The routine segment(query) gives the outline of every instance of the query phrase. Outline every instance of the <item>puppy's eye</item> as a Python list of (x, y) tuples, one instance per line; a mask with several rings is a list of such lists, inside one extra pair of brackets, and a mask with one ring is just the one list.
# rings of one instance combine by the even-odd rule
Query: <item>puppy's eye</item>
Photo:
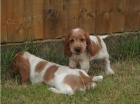
[(70, 43), (73, 43), (74, 42), (73, 38), (71, 41), (70, 39)]
[(86, 40), (85, 39), (81, 39), (82, 42)]

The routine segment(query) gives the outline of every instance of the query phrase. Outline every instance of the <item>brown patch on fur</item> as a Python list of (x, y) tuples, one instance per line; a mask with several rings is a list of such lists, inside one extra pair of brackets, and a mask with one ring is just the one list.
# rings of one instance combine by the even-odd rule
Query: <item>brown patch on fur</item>
[(86, 75), (82, 74), (84, 73), (79, 71), (80, 76), (72, 75), (73, 74), (69, 75), (68, 75), (65, 77), (63, 82), (71, 86), (73, 90), (74, 88), (74, 90), (78, 89), (86, 87), (86, 88), (89, 87), (90, 87), (90, 86), (93, 81), (92, 82), (92, 77), (84, 76)]
[(17, 54), (16, 55), (14, 58), (12, 64), (13, 62), (13, 70), (15, 73), (19, 73), (21, 77), (22, 83), (22, 84), (27, 83), (28, 79), (29, 79), (30, 71), (30, 67), (29, 60), (24, 58), (23, 59), (23, 55), (26, 53), (23, 51), (22, 51)]
[(101, 41), (101, 39), (97, 36), (98, 41), (100, 46), (100, 48), (102, 48)]
[(35, 72), (41, 72), (47, 64), (49, 62), (45, 61), (41, 61), (36, 65), (35, 70)]
[(49, 67), (46, 71), (44, 75), (44, 79), (43, 77), (44, 81), (44, 82), (48, 82), (49, 80), (54, 79), (54, 74), (58, 69), (59, 67), (55, 65), (53, 65)]
[(76, 90), (77, 89), (85, 87), (84, 86), (84, 84), (79, 76), (73, 75), (67, 75), (64, 79), (64, 81), (63, 82), (71, 86), (72, 88), (72, 89)]
[(90, 77), (83, 74), (83, 72), (79, 71), (80, 75), (83, 79), (86, 85), (91, 84), (92, 81), (93, 83), (92, 78), (94, 77)]
[(93, 56), (97, 54), (101, 49), (102, 48), (101, 41), (99, 37), (97, 37), (99, 45), (98, 43), (97, 45), (94, 41), (90, 40), (87, 41), (89, 41), (87, 45), (87, 49), (91, 56)]

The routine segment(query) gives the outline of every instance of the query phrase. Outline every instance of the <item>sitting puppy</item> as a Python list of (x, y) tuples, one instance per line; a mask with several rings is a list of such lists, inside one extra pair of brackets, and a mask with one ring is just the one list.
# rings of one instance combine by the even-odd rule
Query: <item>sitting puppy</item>
[(82, 69), (86, 72), (88, 72), (90, 65), (89, 61), (96, 59), (103, 59), (105, 66), (105, 70), (107, 75), (111, 75), (115, 73), (114, 72), (110, 67), (109, 55), (107, 51), (106, 45), (103, 40), (103, 39), (107, 37), (108, 36), (89, 36), (89, 34), (84, 31), (84, 30), (80, 28), (76, 28), (76, 29), (71, 30), (69, 34), (67, 35), (65, 39), (64, 54), (69, 57), (69, 66), (75, 68), (77, 67), (77, 64), (81, 66), (81, 70)]
[(47, 61), (33, 55), (28, 52), (27, 52), (22, 51), (15, 55), (15, 56), (13, 60), (13, 71), (19, 73), (21, 77), (22, 83), (26, 83), (29, 80), (32, 84), (39, 83), (43, 82), (52, 86), (54, 86), (53, 87), (49, 89), (55, 93), (59, 93), (73, 95), (75, 90), (79, 90), (83, 91), (91, 87), (95, 87), (95, 82), (101, 81), (103, 78), (103, 76), (96, 76), (92, 77), (88, 76), (88, 74), (81, 70), (77, 69), (73, 69), (69, 67), (60, 65), (50, 62)]

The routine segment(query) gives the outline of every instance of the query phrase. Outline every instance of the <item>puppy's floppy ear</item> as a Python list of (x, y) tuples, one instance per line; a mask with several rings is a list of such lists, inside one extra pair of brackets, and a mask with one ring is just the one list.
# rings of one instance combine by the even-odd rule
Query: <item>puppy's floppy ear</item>
[(30, 71), (30, 67), (29, 60), (28, 59), (24, 59), (21, 54), (21, 57), (20, 55), (16, 55), (18, 56), (15, 56), (12, 63), (13, 63), (13, 70), (15, 73), (19, 73), (21, 77), (22, 83), (23, 85), (23, 83), (27, 83), (28, 79), (29, 81)]
[(71, 52), (69, 46), (69, 34), (65, 37), (64, 50), (64, 55), (70, 57), (71, 56)]
[(86, 38), (87, 50), (91, 56), (95, 55), (95, 51), (94, 44), (91, 40), (88, 33), (85, 33)]

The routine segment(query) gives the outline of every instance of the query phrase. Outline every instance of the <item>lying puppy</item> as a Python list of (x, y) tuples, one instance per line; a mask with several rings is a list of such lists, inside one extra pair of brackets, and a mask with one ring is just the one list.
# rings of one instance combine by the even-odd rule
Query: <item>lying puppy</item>
[(79, 90), (84, 91), (88, 88), (92, 87), (94, 88), (96, 84), (94, 83), (100, 81), (103, 79), (103, 76), (96, 76), (92, 77), (88, 76), (88, 74), (81, 70), (77, 69), (73, 69), (69, 67), (56, 64), (56, 63), (49, 62), (33, 55), (28, 52), (26, 52), (22, 51), (15, 55), (15, 56), (13, 60), (13, 71), (19, 73), (21, 77), (22, 83), (26, 83), (29, 80), (32, 84), (39, 83), (43, 82), (52, 86), (54, 86), (50, 88), (51, 91), (55, 93), (59, 93), (73, 95), (74, 93), (74, 91)]
[(80, 65), (81, 69), (82, 69), (86, 72), (88, 72), (90, 65), (89, 61), (96, 59), (103, 59), (104, 64), (105, 66), (105, 70), (107, 75), (111, 75), (115, 73), (114, 72), (111, 68), (110, 66), (109, 55), (107, 51), (106, 45), (103, 40), (107, 36), (89, 36), (89, 34), (82, 29), (80, 28), (75, 28), (77, 29), (72, 29), (68, 35), (66, 36), (65, 41), (64, 50), (64, 54), (69, 57), (69, 66), (75, 68), (76, 68), (78, 64)]

